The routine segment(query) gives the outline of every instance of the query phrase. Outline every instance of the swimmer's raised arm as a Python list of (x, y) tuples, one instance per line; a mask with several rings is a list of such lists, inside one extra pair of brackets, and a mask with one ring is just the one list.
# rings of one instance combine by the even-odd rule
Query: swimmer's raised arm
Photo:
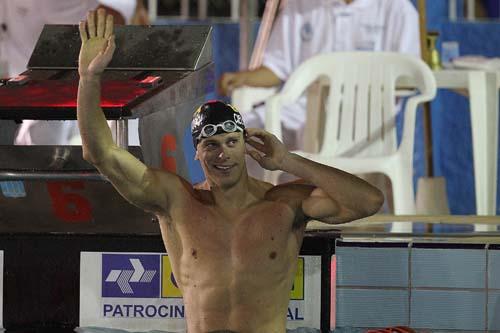
[[(363, 180), (353, 175), (335, 168), (318, 163), (289, 152), (283, 144), (273, 135), (261, 129), (251, 129), (247, 129), (248, 137), (246, 142), (256, 149), (249, 150), (249, 154), (264, 168), (270, 170), (282, 170), (303, 179), (317, 187), (302, 202), (302, 209), (305, 215), (310, 218), (329, 223), (342, 223), (347, 222), (374, 214), (379, 210), (383, 202), (383, 195), (379, 190)], [(257, 142), (254, 138), (258, 138), (261, 142)]]
[(100, 105), (101, 97), (101, 75), (111, 60), (115, 49), (115, 42), (113, 32), (113, 17), (106, 14), (105, 10), (99, 9), (97, 13), (97, 23), (95, 12), (88, 12), (87, 23), (81, 22), (79, 27), (82, 44), (79, 57), (79, 72), (80, 76), (77, 101), (77, 116), (82, 142), (83, 154), (85, 159), (97, 167), (97, 169), (109, 179), (122, 196), (132, 203), (144, 209), (158, 213), (165, 212), (168, 208), (168, 204), (172, 202), (174, 193), (183, 186), (180, 178), (173, 174), (152, 170), (138, 160), (126, 150), (120, 148), (115, 144)]

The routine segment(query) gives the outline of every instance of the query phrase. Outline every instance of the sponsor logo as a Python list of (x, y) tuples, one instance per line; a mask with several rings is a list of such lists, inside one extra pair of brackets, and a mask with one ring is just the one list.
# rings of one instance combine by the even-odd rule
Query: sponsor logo
[(116, 297), (139, 298), (154, 298), (159, 297), (160, 293), (159, 287), (160, 259), (159, 255), (133, 255), (111, 254), (102, 254), (102, 297)]
[(170, 261), (169, 260), (168, 255), (162, 255), (162, 267), (163, 271), (162, 278), (162, 298), (182, 298), (182, 294), (178, 286), (173, 273)]
[[(102, 254), (102, 297), (160, 298), (182, 298), (182, 294), (176, 282), (168, 255), (139, 255), (117, 254)], [(299, 256), (297, 266), (297, 271), (290, 294), (290, 300), (304, 300), (304, 258)]]
[[(101, 316), (105, 318), (155, 318), (184, 319), (185, 311), (182, 298), (182, 294), (177, 284), (168, 255), (164, 254), (102, 254), (102, 291)], [(290, 295), (290, 303), (287, 313), (287, 319), (294, 321), (304, 321), (304, 316), (305, 282), (305, 257), (298, 257), (297, 269)]]
[(185, 317), (185, 310), (183, 305), (173, 304), (123, 304), (103, 303), (102, 310), (103, 317), (112, 318), (160, 318), (181, 319)]
[(243, 125), (243, 119), (241, 115), (240, 114), (236, 114), (235, 112), (234, 117), (234, 122), (235, 120), (236, 124), (241, 125)]
[(194, 117), (193, 118), (191, 125), (191, 130), (193, 130), (195, 128), (200, 126), (203, 120), (203, 117), (201, 113), (200, 112), (201, 108), (199, 108), (196, 112)]
[(304, 260), (303, 256), (298, 258), (297, 271), (295, 277), (294, 276), (294, 281), (291, 292), (290, 297), (291, 300), (304, 300)]

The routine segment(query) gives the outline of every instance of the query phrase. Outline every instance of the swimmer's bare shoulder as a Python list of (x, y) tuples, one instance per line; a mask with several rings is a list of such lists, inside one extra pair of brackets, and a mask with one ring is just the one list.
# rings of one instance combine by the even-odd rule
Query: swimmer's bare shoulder
[(302, 201), (309, 197), (311, 193), (316, 187), (300, 179), (298, 180), (270, 187), (266, 192), (265, 199), (269, 201), (275, 201), (287, 204), (295, 213), (294, 227), (303, 227), (311, 219), (305, 215), (302, 209)]
[[(261, 201), (274, 201), (288, 204), (293, 207), (297, 206), (303, 199), (307, 198), (315, 187), (306, 183), (305, 181), (299, 180), (292, 182), (278, 185), (274, 185), (270, 183), (253, 178), (250, 178), (250, 183), (249, 190)], [(191, 187), (188, 182), (180, 178), (184, 181), (184, 186), (189, 192), (191, 197), (203, 203), (209, 204), (213, 204), (213, 198), (209, 186), (206, 182), (198, 183)]]
[(267, 191), (266, 196), (267, 200), (285, 200), (287, 199), (293, 201), (299, 200), (299, 201), (303, 200), (308, 197), (311, 193), (316, 187), (312, 185), (301, 179), (294, 181), (273, 186)]
[(176, 207), (181, 209), (189, 207), (191, 200), (201, 200), (201, 194), (199, 190), (194, 187), (189, 182), (179, 175), (159, 169), (148, 168), (143, 181), (145, 189), (144, 193), (148, 193), (146, 198), (144, 198), (144, 202), (156, 203), (156, 205), (135, 203), (141, 207), (152, 212), (168, 221), (171, 214), (172, 208)]

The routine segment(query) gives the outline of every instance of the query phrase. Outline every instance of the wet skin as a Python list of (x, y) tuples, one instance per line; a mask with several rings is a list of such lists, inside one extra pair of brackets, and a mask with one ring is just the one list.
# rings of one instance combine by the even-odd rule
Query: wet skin
[(253, 205), (231, 213), (223, 211), (211, 202), (209, 193), (201, 193), (195, 190), (192, 194), (186, 196), (185, 204), (172, 209), (170, 217), (160, 217), (162, 234), (178, 285), (182, 292), (186, 309), (189, 332), (207, 332), (215, 329), (226, 328), (239, 332), (284, 332), (287, 307), (294, 274), (296, 270), (297, 258), (303, 238), (305, 224), (294, 226), (296, 206), (264, 197)]
[[(129, 202), (158, 216), (163, 238), (178, 285), (183, 294), (189, 333), (204, 333), (216, 331), (232, 331), (240, 333), (284, 333), (289, 295), (308, 216), (330, 224), (343, 223), (371, 215), (378, 211), (383, 201), (383, 196), (376, 188), (356, 177), (340, 170), (311, 161), (290, 152), (274, 135), (259, 129), (246, 129), (248, 137), (244, 138), (242, 133), (226, 133), (203, 139), (197, 146), (196, 155), (205, 173), (206, 181), (195, 187), (176, 174), (148, 167), (125, 150), (115, 145), (101, 108), (101, 75), (111, 60), (116, 46), (113, 31), (113, 17), (100, 10), (96, 13), (89, 12), (86, 23), (82, 21), (79, 26), (82, 43), (79, 58), (79, 84), (77, 100), (77, 117), (80, 130), (84, 158), (98, 169)], [(245, 164), (246, 152), (265, 169), (288, 172), (314, 185), (292, 184), (274, 186), (248, 177)]]
[[(178, 285), (183, 294), (189, 332), (206, 332), (224, 329), (239, 332), (285, 332), (286, 314), (298, 256), (304, 233), (305, 221), (296, 222), (302, 196), (309, 194), (303, 187), (298, 192), (289, 186), (276, 187), (254, 179), (248, 179), (244, 162), (245, 146), (240, 132), (216, 136), (199, 144), (197, 156), (212, 186), (230, 188), (243, 181), (248, 181), (250, 200), (244, 204), (234, 207), (228, 202), (217, 202), (207, 182), (193, 189), (188, 183), (178, 195), (182, 197), (178, 204), (172, 207), (168, 216), (159, 216), (162, 234)], [(294, 195), (296, 200), (290, 200)]]

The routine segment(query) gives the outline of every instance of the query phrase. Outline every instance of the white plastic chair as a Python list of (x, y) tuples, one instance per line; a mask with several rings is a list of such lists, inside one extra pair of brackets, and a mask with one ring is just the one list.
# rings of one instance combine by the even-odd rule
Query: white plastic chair
[(255, 107), (255, 106), (265, 102), (269, 97), (275, 94), (279, 90), (275, 87), (268, 88), (256, 87), (244, 86), (233, 90), (231, 96), (231, 104), (241, 113), (251, 112)]
[[(318, 153), (310, 153), (302, 151), (295, 152), (309, 159), (356, 174), (379, 172), (388, 176), (392, 183), (395, 214), (404, 215), (415, 214), (414, 188), (413, 183), (413, 154), (416, 113), (418, 104), (433, 99), (436, 93), (436, 84), (433, 74), (426, 64), (418, 58), (397, 53), (349, 52), (338, 52), (312, 57), (299, 66), (288, 79), (280, 93), (269, 98), (266, 103), (267, 110), (264, 128), (281, 139), (280, 111), (282, 106), (294, 102), (302, 95), (309, 85), (320, 78), (329, 80), (329, 96), (326, 104), (323, 139)], [(397, 147), (395, 124), (396, 107), (396, 82), (401, 76), (415, 83), (418, 92), (407, 100), (404, 118), (404, 124), (401, 144)], [(411, 224), (394, 223), (392, 228), (393, 232), (412, 232)], [(273, 183), (277, 182), (280, 173), (267, 171), (264, 179)]]

